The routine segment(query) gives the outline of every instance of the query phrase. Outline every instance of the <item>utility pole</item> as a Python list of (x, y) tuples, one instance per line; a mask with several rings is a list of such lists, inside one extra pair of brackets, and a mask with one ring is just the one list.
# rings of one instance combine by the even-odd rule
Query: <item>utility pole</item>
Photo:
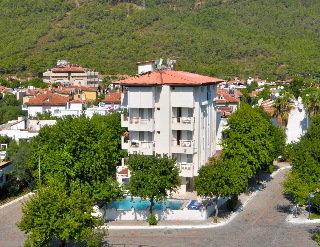
[(39, 186), (41, 183), (41, 175), (40, 162), (40, 156), (39, 154), (38, 161), (38, 170), (39, 182)]

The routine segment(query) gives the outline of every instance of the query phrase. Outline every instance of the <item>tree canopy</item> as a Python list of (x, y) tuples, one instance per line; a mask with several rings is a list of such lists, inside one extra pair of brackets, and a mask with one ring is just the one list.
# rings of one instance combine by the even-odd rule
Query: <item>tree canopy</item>
[(222, 141), (223, 149), (223, 158), (229, 160), (241, 158), (243, 165), (247, 165), (248, 177), (252, 177), (259, 169), (267, 169), (282, 152), (285, 145), (285, 134), (281, 129), (273, 125), (271, 121), (266, 114), (261, 112), (261, 110), (252, 107), (246, 104), (242, 104), (240, 108), (233, 114), (232, 114), (228, 120), (228, 127), (225, 131), (226, 138)]
[(127, 188), (133, 196), (138, 196), (146, 199), (150, 199), (151, 204), (150, 209), (150, 213), (152, 214), (154, 204), (154, 200), (160, 201), (166, 199), (168, 196), (168, 192), (172, 192), (176, 190), (180, 184), (179, 173), (175, 160), (167, 157), (152, 156), (142, 155), (130, 155), (127, 164), (130, 170), (131, 174), (130, 182)]
[(80, 183), (72, 183), (69, 191), (65, 190), (66, 186), (62, 183), (56, 183), (56, 181), (50, 181), (52, 182), (49, 186), (40, 188), (34, 196), (30, 200), (26, 202), (23, 208), (23, 216), (18, 225), (20, 229), (24, 231), (29, 236), (24, 246), (48, 246), (55, 241), (61, 242), (59, 246), (67, 246), (67, 243), (86, 243), (86, 246), (98, 246), (99, 240), (98, 236), (93, 231), (94, 227), (101, 225), (102, 220), (92, 216), (93, 210), (92, 205), (94, 201), (90, 197), (86, 187), (82, 187)]
[[(283, 130), (272, 125), (271, 121), (267, 114), (261, 108), (254, 108), (249, 105), (242, 103), (235, 113), (232, 114), (228, 120), (228, 126), (224, 133), (225, 137), (222, 142), (223, 149), (222, 154), (218, 159), (212, 158), (207, 165), (201, 167), (198, 176), (195, 181), (195, 187), (198, 195), (208, 197), (215, 197), (217, 201), (221, 197), (230, 197), (235, 198), (246, 189), (250, 179), (254, 177), (260, 170), (269, 170), (269, 167), (273, 166), (273, 162), (282, 152), (285, 145), (285, 136)], [(218, 208), (216, 202), (216, 217), (218, 214)]]
[(312, 123), (307, 132), (300, 140), (299, 142), (293, 145), (290, 151), (290, 158), (292, 162), (292, 172), (288, 177), (285, 183), (285, 193), (291, 196), (296, 203), (304, 205), (306, 199), (310, 193), (314, 192), (320, 188), (320, 165), (319, 167), (320, 159), (320, 152), (319, 148), (320, 144), (320, 116), (316, 115), (312, 120)]
[[(31, 147), (31, 156), (28, 164), (33, 173), (34, 180), (38, 181), (38, 166), (40, 161), (41, 181), (42, 184), (46, 184), (48, 179), (54, 177), (67, 183), (74, 181), (79, 181), (83, 184), (86, 184), (94, 189), (93, 195), (99, 201), (108, 201), (115, 198), (117, 194), (117, 187), (112, 178), (115, 176), (116, 166), (120, 164), (121, 159), (125, 153), (121, 149), (121, 135), (123, 130), (120, 124), (120, 115), (117, 113), (106, 116), (102, 116), (94, 115), (91, 119), (83, 117), (75, 118), (69, 118), (58, 120), (54, 126), (46, 127), (42, 128), (37, 136), (32, 140)], [(112, 188), (115, 187), (116, 191), (108, 190), (102, 188)]]

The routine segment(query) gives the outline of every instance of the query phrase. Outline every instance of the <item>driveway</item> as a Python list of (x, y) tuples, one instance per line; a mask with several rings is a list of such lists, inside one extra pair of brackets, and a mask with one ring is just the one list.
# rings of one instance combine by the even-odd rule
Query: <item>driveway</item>
[(151, 230), (119, 231), (109, 230), (108, 242), (116, 246), (123, 243), (125, 247), (133, 246), (192, 246), (247, 247), (272, 247), (317, 246), (311, 238), (311, 233), (315, 228), (315, 226), (299, 225), (301, 226), (292, 225), (285, 222), (287, 215), (285, 211), (290, 204), (283, 196), (281, 184), (288, 170), (281, 170), (267, 185), (265, 189), (257, 194), (247, 205), (244, 211), (239, 214), (236, 218), (227, 225), (222, 227), (203, 230)]

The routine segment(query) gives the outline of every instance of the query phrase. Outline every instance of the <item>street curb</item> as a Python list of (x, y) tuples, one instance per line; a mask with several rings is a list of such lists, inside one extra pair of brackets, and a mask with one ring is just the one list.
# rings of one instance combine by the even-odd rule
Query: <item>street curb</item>
[[(162, 225), (150, 226), (148, 225), (144, 226), (120, 226), (108, 225), (106, 224), (100, 227), (101, 229), (116, 230), (149, 230), (178, 229), (176, 230), (183, 229), (209, 229), (219, 227), (226, 225), (232, 221), (239, 213), (243, 211), (243, 210), (250, 201), (258, 194), (259, 190), (256, 190), (248, 197), (246, 201), (244, 201), (242, 206), (240, 207), (228, 217), (225, 221), (218, 223), (205, 224), (191, 225), (166, 225), (160, 226)], [(286, 169), (290, 169), (292, 167), (290, 166), (285, 166), (280, 168), (276, 171), (269, 175), (273, 178), (281, 171)]]
[(17, 198), (5, 204), (0, 206), (0, 209), (4, 208), (13, 204), (24, 199), (24, 198), (34, 195), (34, 193), (32, 192), (31, 192), (27, 193), (27, 194)]
[(307, 219), (303, 219), (295, 218), (292, 214), (290, 215), (286, 218), (286, 222), (292, 224), (318, 224), (320, 223), (320, 219), (315, 219), (311, 220)]

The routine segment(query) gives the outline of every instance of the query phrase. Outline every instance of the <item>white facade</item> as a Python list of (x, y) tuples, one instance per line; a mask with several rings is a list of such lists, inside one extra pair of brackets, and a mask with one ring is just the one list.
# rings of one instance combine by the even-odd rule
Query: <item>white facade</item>
[(155, 61), (148, 61), (144, 62), (138, 63), (138, 74), (143, 74), (149, 72), (151, 72), (155, 70)]
[(55, 124), (57, 120), (26, 120), (22, 118), (20, 118), (17, 120), (9, 121), (9, 122), (0, 126), (0, 136), (7, 136), (17, 141), (24, 140), (28, 140), (37, 135), (38, 135), (39, 130), (45, 126), (51, 126)]
[(28, 112), (28, 117), (36, 117), (38, 113), (39, 114), (47, 113), (47, 112), (51, 113), (51, 115), (55, 117), (72, 116), (80, 116), (82, 113), (83, 108), (83, 104), (81, 103), (72, 103), (72, 102), (65, 105), (49, 105), (37, 106), (31, 105), (23, 106)]
[(193, 191), (193, 178), (198, 175), (198, 171), (201, 166), (205, 165), (209, 158), (214, 155), (216, 148), (216, 112), (214, 106), (214, 99), (216, 96), (216, 85), (182, 86), (164, 85), (155, 86), (146, 86), (140, 87), (132, 86), (128, 86), (122, 96), (122, 106), (128, 109), (128, 114), (121, 117), (122, 127), (128, 128), (129, 134), (128, 138), (122, 138), (122, 148), (127, 149), (129, 154), (135, 154), (155, 155), (153, 154), (166, 155), (176, 158), (182, 180), (181, 192)]

